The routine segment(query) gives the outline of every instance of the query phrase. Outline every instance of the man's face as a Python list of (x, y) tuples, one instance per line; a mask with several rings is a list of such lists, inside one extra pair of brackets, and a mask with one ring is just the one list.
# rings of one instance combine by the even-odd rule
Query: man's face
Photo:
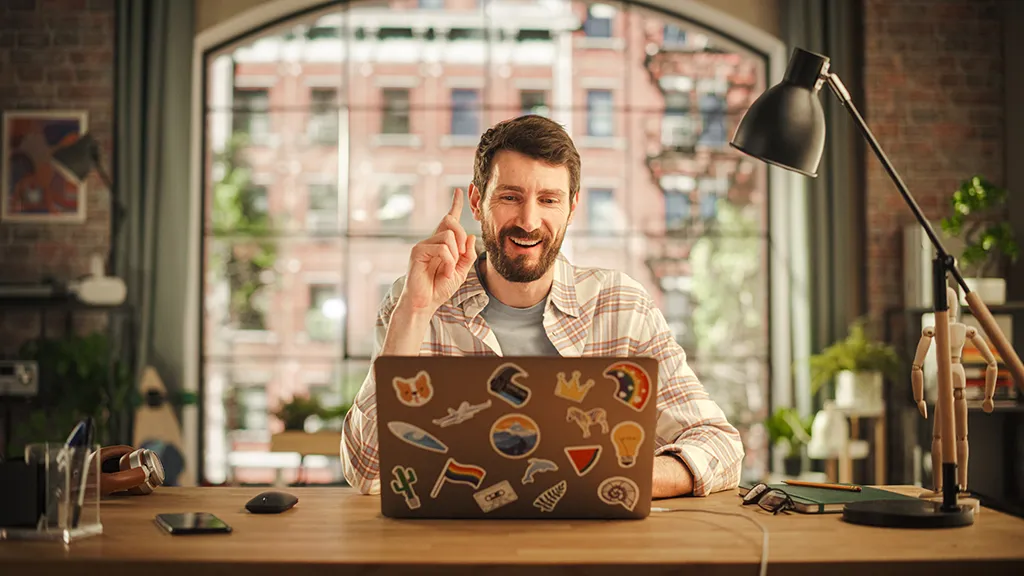
[(542, 277), (554, 263), (575, 209), (575, 202), (570, 205), (569, 190), (569, 172), (566, 166), (553, 166), (513, 151), (504, 150), (495, 154), (490, 180), (483, 195), (475, 186), (470, 186), (470, 203), (475, 216), (481, 223), (482, 236), (488, 259), (497, 272), (509, 282), (532, 282)]

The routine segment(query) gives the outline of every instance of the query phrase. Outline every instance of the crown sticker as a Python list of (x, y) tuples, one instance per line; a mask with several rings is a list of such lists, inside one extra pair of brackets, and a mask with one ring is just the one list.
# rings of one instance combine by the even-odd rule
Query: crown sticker
[(579, 371), (573, 371), (571, 380), (566, 381), (564, 372), (559, 372), (557, 376), (557, 384), (554, 392), (556, 396), (578, 403), (582, 402), (588, 392), (596, 383), (591, 379), (588, 379), (586, 383), (581, 386), (580, 381), (581, 375)]

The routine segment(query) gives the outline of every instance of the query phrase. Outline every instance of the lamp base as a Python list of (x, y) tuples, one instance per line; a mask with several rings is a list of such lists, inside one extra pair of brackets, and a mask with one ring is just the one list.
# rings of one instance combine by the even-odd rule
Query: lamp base
[(968, 504), (958, 504), (955, 510), (948, 511), (943, 509), (942, 503), (923, 500), (916, 501), (891, 500), (852, 502), (844, 505), (842, 520), (855, 524), (896, 528), (946, 528), (968, 526), (974, 523), (974, 508)]

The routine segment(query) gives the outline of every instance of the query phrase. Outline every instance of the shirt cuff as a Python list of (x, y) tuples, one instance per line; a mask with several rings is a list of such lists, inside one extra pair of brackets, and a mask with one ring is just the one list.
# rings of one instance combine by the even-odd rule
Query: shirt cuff
[(693, 480), (693, 496), (702, 497), (718, 490), (715, 473), (719, 460), (698, 444), (682, 443), (668, 444), (655, 449), (655, 457), (664, 455), (674, 457), (682, 461), (690, 473)]

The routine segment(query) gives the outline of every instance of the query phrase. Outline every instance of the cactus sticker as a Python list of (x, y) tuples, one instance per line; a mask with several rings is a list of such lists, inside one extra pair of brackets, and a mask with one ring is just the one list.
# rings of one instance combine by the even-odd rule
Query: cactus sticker
[(417, 477), (415, 471), (411, 468), (397, 465), (392, 469), (392, 473), (396, 478), (390, 482), (391, 489), (397, 494), (404, 496), (406, 504), (410, 510), (416, 509), (420, 507), (420, 501), (414, 490), (413, 486), (417, 481)]

